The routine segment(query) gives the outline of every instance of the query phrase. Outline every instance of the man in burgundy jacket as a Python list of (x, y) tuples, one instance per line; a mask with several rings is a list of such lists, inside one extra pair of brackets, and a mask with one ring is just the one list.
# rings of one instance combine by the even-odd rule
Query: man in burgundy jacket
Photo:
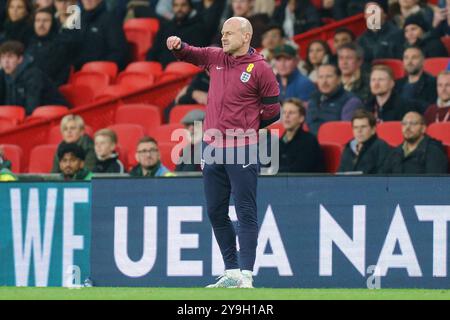
[[(253, 31), (250, 22), (243, 17), (232, 17), (225, 22), (222, 29), (222, 48), (199, 48), (190, 46), (177, 37), (168, 37), (167, 46), (179, 60), (189, 62), (208, 70), (210, 74), (210, 85), (204, 125), (204, 148), (202, 156), (205, 195), (208, 214), (225, 264), (225, 272), (218, 282), (207, 287), (229, 287), (252, 288), (252, 275), (256, 254), (258, 230), (256, 199), (257, 179), (259, 168), (257, 157), (248, 156), (253, 153), (257, 144), (257, 130), (278, 120), (280, 114), (279, 87), (271, 67), (265, 61), (263, 57), (250, 47)], [(231, 192), (234, 198), (237, 216), (239, 223), (238, 234), (240, 249), (238, 261), (236, 246), (236, 234), (228, 213)], [(237, 156), (244, 150), (246, 154), (244, 163)], [(219, 161), (208, 161), (208, 151), (215, 160), (218, 154)], [(219, 139), (217, 133), (221, 133), (222, 138)]]

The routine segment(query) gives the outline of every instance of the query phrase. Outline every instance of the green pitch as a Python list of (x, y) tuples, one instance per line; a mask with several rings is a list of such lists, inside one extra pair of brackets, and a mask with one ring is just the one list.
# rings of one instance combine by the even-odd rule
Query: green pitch
[(450, 300), (450, 290), (425, 290), (407, 289), (403, 290), (391, 289), (372, 290), (364, 289), (272, 289), (268, 288), (248, 289), (215, 289), (193, 288), (85, 288), (77, 289), (55, 288), (30, 288), (0, 287), (0, 300), (7, 299), (31, 299), (60, 300), (103, 300), (107, 299), (132, 300), (251, 300), (334, 300), (380, 300), (401, 300), (405, 299), (420, 300), (434, 299), (443, 300)]

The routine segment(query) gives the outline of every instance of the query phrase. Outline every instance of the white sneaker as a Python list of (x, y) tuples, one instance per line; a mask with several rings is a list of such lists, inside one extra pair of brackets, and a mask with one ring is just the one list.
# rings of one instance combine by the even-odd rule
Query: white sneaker
[(225, 274), (217, 278), (218, 281), (216, 283), (206, 286), (206, 288), (237, 288), (240, 280), (242, 279), (241, 275), (240, 270), (225, 270)]
[(242, 275), (238, 283), (238, 288), (254, 288), (253, 285), (253, 280), (252, 273), (249, 271), (244, 271), (243, 270)]

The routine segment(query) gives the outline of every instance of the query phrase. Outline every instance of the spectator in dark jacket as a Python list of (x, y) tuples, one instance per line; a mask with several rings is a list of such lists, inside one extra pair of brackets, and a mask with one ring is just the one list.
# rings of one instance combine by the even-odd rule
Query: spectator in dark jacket
[(419, 107), (419, 111), (423, 114), (428, 106), (436, 100), (436, 79), (431, 75), (425, 72), (423, 68), (424, 62), (424, 56), (422, 51), (418, 46), (413, 46), (405, 50), (403, 57), (403, 63), (406, 74), (404, 78), (397, 80), (396, 85), (396, 90), (403, 99), (408, 100), (415, 100)]
[(443, 71), (438, 75), (437, 82), (437, 95), (438, 97), (436, 102), (428, 107), (424, 115), (426, 120), (427, 125), (436, 122), (446, 122), (450, 121), (450, 71)]
[(107, 11), (106, 5), (103, 0), (82, 0), (83, 8), (81, 15), (81, 30), (74, 29), (70, 33), (74, 37), (73, 41), (76, 42), (78, 49), (78, 54), (73, 64), (77, 70), (81, 68), (83, 64), (93, 61), (111, 61), (116, 63), (120, 69), (124, 68), (128, 60), (128, 56), (129, 52), (127, 42), (123, 30), (121, 22), (114, 14)]
[(209, 73), (207, 70), (196, 75), (193, 79), (190, 84), (183, 88), (179, 93), (176, 98), (169, 106), (164, 109), (164, 118), (168, 123), (169, 119), (170, 113), (174, 107), (179, 104), (197, 104), (206, 105), (210, 81)]
[(367, 63), (371, 63), (373, 59), (389, 58), (391, 54), (391, 46), (392, 38), (397, 36), (400, 29), (392, 22), (387, 20), (387, 0), (383, 3), (379, 2), (382, 10), (381, 21), (381, 29), (375, 29), (373, 30), (369, 29), (362, 34), (358, 39), (358, 43), (364, 50), (365, 55), (365, 59)]
[(125, 171), (124, 167), (122, 163), (118, 158), (118, 154), (114, 151), (116, 147), (117, 143), (117, 136), (113, 130), (107, 129), (101, 129), (95, 133), (94, 137), (94, 141), (96, 157), (96, 162), (92, 172), (97, 173), (124, 173)]
[(425, 20), (423, 16), (419, 14), (409, 16), (406, 20), (403, 31), (399, 33), (392, 39), (391, 48), (391, 56), (394, 58), (402, 59), (404, 50), (409, 46), (414, 45), (420, 47), (426, 58), (431, 57), (444, 57), (448, 56), (448, 53), (440, 38), (436, 37), (434, 33), (430, 31), (430, 25)]
[(356, 110), (351, 120), (354, 138), (346, 146), (342, 155), (341, 161), (338, 172), (349, 172), (356, 171), (361, 172), (364, 174), (374, 174), (381, 173), (386, 157), (389, 153), (390, 147), (386, 142), (378, 138), (376, 132), (376, 119), (373, 114), (365, 110)]
[(365, 105), (367, 110), (373, 112), (378, 122), (379, 121), (400, 121), (408, 111), (417, 110), (416, 104), (412, 101), (402, 99), (394, 90), (395, 84), (393, 72), (390, 67), (383, 65), (376, 65), (372, 68), (370, 82), (371, 96)]
[(162, 23), (151, 48), (148, 52), (147, 56), (147, 60), (152, 61), (158, 61), (164, 66), (176, 60), (173, 54), (167, 49), (166, 41), (169, 36), (177, 36), (181, 38), (186, 42), (192, 45), (201, 47), (210, 44), (211, 36), (215, 32), (214, 27), (213, 19), (209, 16), (217, 16), (217, 21), (219, 16), (216, 11), (218, 6), (209, 7), (210, 12), (205, 12), (201, 15), (194, 10), (190, 0), (174, 0), (172, 5), (174, 14), (173, 19)]
[[(60, 145), (64, 143), (69, 144), (74, 143), (78, 145), (84, 150), (85, 156), (84, 162), (85, 166), (88, 170), (93, 170), (96, 160), (96, 156), (94, 148), (94, 143), (90, 137), (85, 133), (85, 125), (83, 119), (78, 115), (69, 114), (65, 116), (61, 121), (61, 132), (63, 140)], [(55, 154), (53, 164), (52, 173), (56, 173), (61, 172), (60, 170), (58, 154)]]
[(355, 43), (348, 43), (339, 47), (338, 51), (338, 66), (342, 75), (342, 82), (345, 90), (351, 92), (359, 98), (364, 103), (367, 101), (370, 95), (370, 73), (363, 69), (364, 59), (364, 52), (362, 48)]
[(413, 15), (422, 15), (427, 24), (431, 25), (433, 20), (433, 10), (426, 2), (428, 1), (414, 0), (399, 0), (392, 4), (389, 11), (392, 20), (399, 28), (403, 28), (405, 24), (407, 18)]
[(48, 76), (39, 69), (32, 66), (30, 60), (24, 57), (24, 47), (20, 42), (14, 41), (7, 41), (0, 46), (0, 63), (3, 70), (0, 73), (0, 104), (24, 106), (27, 115), (31, 114), (36, 107), (44, 105), (69, 105), (59, 91), (56, 85), (52, 82)]
[(441, 1), (447, 3), (442, 6), (436, 10), (434, 11), (433, 22), (433, 29), (432, 31), (436, 37), (440, 38), (446, 36), (450, 36), (450, 1), (444, 0), (439, 0)]
[(306, 119), (310, 133), (317, 134), (321, 125), (326, 122), (333, 121), (350, 121), (355, 110), (363, 107), (361, 100), (349, 92), (344, 89), (341, 83), (341, 75), (337, 66), (329, 64), (324, 64), (318, 68), (318, 90), (312, 94), (311, 98), (308, 103), (308, 109)]
[(409, 112), (404, 117), (402, 121), (402, 131), (404, 139), (404, 143), (391, 151), (384, 164), (383, 173), (388, 174), (446, 174), (448, 167), (447, 157), (441, 142), (432, 138), (425, 134), (426, 130), (425, 118), (417, 112)]
[(307, 31), (322, 25), (319, 13), (315, 7), (307, 0), (283, 0), (279, 6), (275, 10), (273, 16), (273, 20), (280, 25), (282, 25), (285, 33), (288, 38), (292, 38), (293, 36)]
[(0, 42), (12, 40), (20, 41), (26, 46), (29, 40), (33, 33), (32, 18), (33, 12), (33, 8), (32, 3), (28, 0), (8, 0), (6, 8), (6, 13), (7, 17), (3, 27), (4, 27), (4, 31), (0, 36)]
[(66, 83), (69, 77), (71, 62), (71, 56), (70, 47), (65, 44), (62, 40), (57, 30), (56, 22), (53, 18), (53, 14), (51, 8), (44, 8), (36, 11), (34, 22), (34, 34), (26, 50), (25, 55), (30, 57), (34, 65), (43, 71), (58, 86)]
[(316, 137), (303, 129), (306, 111), (303, 102), (295, 98), (291, 98), (284, 102), (282, 108), (282, 121), (285, 131), (279, 142), (279, 172), (301, 173), (316, 172), (324, 172), (324, 164), (323, 155), (320, 146)]

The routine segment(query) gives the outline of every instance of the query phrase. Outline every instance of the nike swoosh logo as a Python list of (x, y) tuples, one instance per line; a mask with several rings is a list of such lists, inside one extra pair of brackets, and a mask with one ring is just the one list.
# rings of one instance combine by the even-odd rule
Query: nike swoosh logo
[(221, 70), (225, 67), (220, 67), (216, 66), (217, 71), (218, 70)]
[(246, 165), (242, 165), (242, 169), (243, 167), (244, 169), (250, 166), (252, 164), (248, 164)]

